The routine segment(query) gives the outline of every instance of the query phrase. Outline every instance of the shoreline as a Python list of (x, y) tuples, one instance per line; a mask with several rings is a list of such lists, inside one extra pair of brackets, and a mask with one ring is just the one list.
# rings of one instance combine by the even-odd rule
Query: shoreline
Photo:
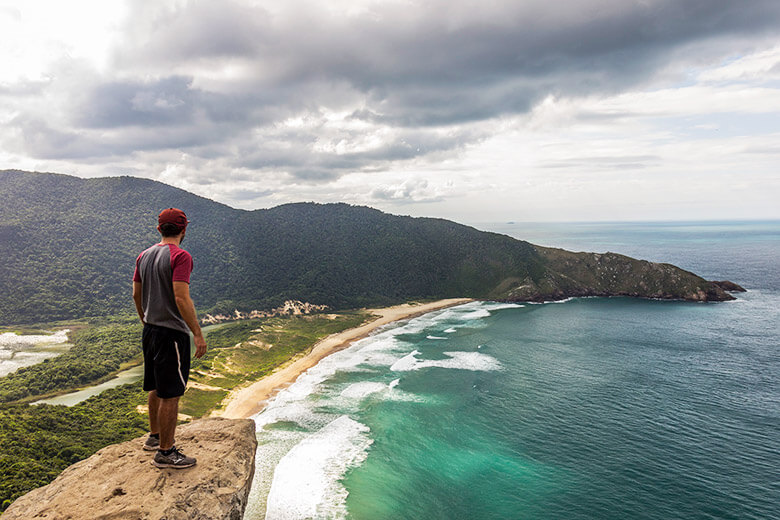
[(420, 315), (473, 301), (469, 298), (451, 298), (423, 304), (406, 304), (376, 309), (366, 309), (377, 318), (360, 326), (330, 335), (316, 343), (306, 355), (278, 369), (271, 374), (247, 386), (230, 392), (223, 402), (224, 408), (210, 415), (234, 419), (241, 418), (250, 418), (263, 410), (271, 398), (284, 388), (290, 385), (303, 373), (329, 355), (344, 349), (356, 341), (363, 339), (378, 328), (397, 321), (414, 318)]

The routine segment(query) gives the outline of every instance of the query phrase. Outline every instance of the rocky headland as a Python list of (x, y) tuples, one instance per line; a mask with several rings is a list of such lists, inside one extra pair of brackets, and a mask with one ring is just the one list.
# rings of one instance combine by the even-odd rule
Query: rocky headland
[(45, 519), (50, 520), (240, 520), (243, 516), (254, 471), (254, 459), (257, 446), (254, 421), (246, 419), (233, 420), (210, 417), (178, 427), (176, 443), (185, 453), (198, 459), (197, 466), (183, 470), (159, 469), (150, 464), (154, 453), (142, 450), (143, 437), (103, 448), (92, 456), (69, 467), (48, 485), (34, 490), (16, 500), (2, 515), (3, 520)]
[(493, 291), (492, 296), (497, 299), (509, 301), (552, 301), (573, 297), (596, 296), (622, 296), (703, 302), (734, 300), (730, 292), (744, 292), (744, 288), (730, 281), (708, 281), (697, 275), (670, 264), (640, 260), (612, 252), (602, 253), (573, 252), (561, 249), (533, 246), (540, 257), (544, 259), (543, 268), (527, 277), (506, 279)]

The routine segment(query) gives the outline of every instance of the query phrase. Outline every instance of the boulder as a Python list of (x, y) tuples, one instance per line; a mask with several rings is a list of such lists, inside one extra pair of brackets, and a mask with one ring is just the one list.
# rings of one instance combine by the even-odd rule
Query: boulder
[(254, 420), (209, 418), (178, 426), (176, 434), (176, 444), (186, 455), (196, 457), (197, 465), (186, 469), (160, 469), (150, 464), (155, 453), (142, 450), (145, 437), (103, 448), (94, 455), (67, 468), (52, 482), (17, 499), (2, 515), (2, 520), (31, 519), (66, 520), (210, 520), (219, 519), (242, 520), (254, 471), (254, 458), (257, 445)]

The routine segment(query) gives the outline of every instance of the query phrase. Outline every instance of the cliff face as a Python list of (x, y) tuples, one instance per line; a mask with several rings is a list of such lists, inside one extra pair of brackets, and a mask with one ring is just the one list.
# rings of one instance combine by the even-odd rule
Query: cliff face
[(493, 297), (514, 301), (535, 301), (558, 300), (568, 297), (587, 296), (624, 296), (695, 301), (725, 301), (735, 299), (727, 291), (745, 291), (739, 285), (729, 282), (712, 282), (672, 265), (639, 260), (615, 253), (599, 253), (572, 252), (560, 249), (534, 246), (539, 255), (544, 259), (544, 271), (532, 277), (508, 279), (494, 291)]
[(145, 437), (106, 447), (94, 455), (67, 468), (56, 480), (17, 499), (2, 515), (3, 520), (29, 519), (68, 520), (211, 520), (215, 519), (238, 520), (242, 518), (253, 476), (255, 451), (257, 446), (254, 421), (246, 419), (235, 420), (209, 418), (178, 426), (176, 443), (184, 453), (199, 459), (195, 467), (180, 470), (159, 469), (150, 464), (154, 453), (141, 450)]

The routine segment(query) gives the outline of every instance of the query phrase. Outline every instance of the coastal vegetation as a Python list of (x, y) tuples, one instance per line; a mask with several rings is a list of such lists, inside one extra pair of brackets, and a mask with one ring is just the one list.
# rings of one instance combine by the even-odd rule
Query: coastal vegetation
[(0, 379), (0, 403), (4, 403), (66, 391), (97, 382), (116, 372), (126, 363), (133, 361), (140, 362), (139, 339), (142, 327), (137, 318), (125, 318), (120, 317), (97, 320), (92, 326), (80, 327), (70, 333), (69, 338), (73, 346), (66, 352), (59, 356), (44, 360), (40, 363), (22, 368)]
[[(68, 466), (91, 455), (104, 446), (138, 437), (147, 431), (147, 418), (140, 412), (147, 400), (139, 382), (110, 389), (73, 406), (31, 405), (17, 402), (0, 404), (0, 466), (4, 468), (0, 478), (0, 509), (4, 510), (16, 498), (30, 490), (48, 483)], [(260, 378), (309, 350), (323, 337), (360, 325), (369, 317), (363, 310), (343, 313), (265, 318), (226, 323), (207, 330), (209, 349), (204, 357), (193, 361), (189, 388), (181, 400), (181, 413), (192, 417), (201, 417), (216, 409), (229, 391), (243, 384)], [(129, 360), (139, 360), (140, 324), (134, 319), (121, 317), (104, 320), (78, 331), (73, 338), (74, 347), (63, 355), (0, 378), (0, 387), (7, 402), (14, 396), (28, 400), (48, 393), (64, 391), (102, 378)], [(93, 370), (93, 365), (103, 357), (107, 360), (99, 371)]]
[(146, 419), (136, 411), (136, 406), (146, 398), (139, 382), (106, 391), (72, 407), (45, 405), (8, 404), (0, 405), (0, 467), (4, 468), (0, 474), (0, 509), (5, 510), (14, 499), (37, 487), (47, 484), (68, 466), (91, 455), (102, 447), (134, 438), (147, 431)]

